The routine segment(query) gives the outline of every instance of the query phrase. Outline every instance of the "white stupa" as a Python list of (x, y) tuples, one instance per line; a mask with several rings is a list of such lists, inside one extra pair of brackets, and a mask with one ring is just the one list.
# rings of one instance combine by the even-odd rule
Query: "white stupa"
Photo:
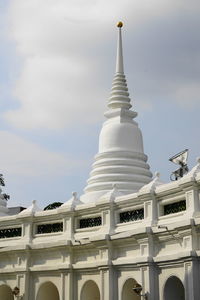
[(138, 191), (141, 187), (150, 182), (152, 174), (147, 163), (147, 157), (144, 153), (143, 146), (143, 141), (142, 134), (137, 123), (133, 120), (137, 115), (136, 111), (129, 110), (132, 106), (130, 100), (124, 72), (122, 43), (121, 30), (123, 23), (119, 21), (118, 26), (118, 42), (117, 47), (116, 70), (112, 86), (111, 94), (108, 103), (108, 110), (104, 114), (107, 119), (104, 123), (99, 138), (99, 151), (95, 158), (87, 185), (85, 189), (85, 194), (81, 197), (81, 201), (86, 202), (95, 201), (104, 194), (111, 190), (112, 190), (113, 184), (115, 184), (120, 193), (127, 194)]

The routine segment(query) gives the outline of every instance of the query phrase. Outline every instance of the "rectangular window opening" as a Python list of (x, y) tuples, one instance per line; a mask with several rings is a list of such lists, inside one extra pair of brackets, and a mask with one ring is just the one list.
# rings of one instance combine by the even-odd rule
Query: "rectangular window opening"
[(91, 227), (100, 226), (102, 225), (102, 220), (101, 216), (97, 217), (83, 219), (80, 219), (79, 228), (87, 228)]
[(7, 238), (20, 237), (22, 234), (22, 228), (20, 227), (16, 227), (14, 228), (10, 228), (0, 229), (0, 239)]
[(164, 215), (167, 215), (180, 212), (183, 211), (187, 210), (186, 209), (186, 200), (183, 200), (178, 202), (167, 204), (168, 205), (164, 205)]
[(119, 215), (120, 219), (120, 223), (124, 223), (134, 221), (140, 220), (144, 219), (144, 209), (142, 208), (140, 209), (129, 211), (121, 212)]
[(51, 233), (62, 232), (63, 230), (63, 222), (58, 222), (56, 223), (50, 223), (37, 225), (37, 229), (36, 233), (39, 234), (44, 234)]

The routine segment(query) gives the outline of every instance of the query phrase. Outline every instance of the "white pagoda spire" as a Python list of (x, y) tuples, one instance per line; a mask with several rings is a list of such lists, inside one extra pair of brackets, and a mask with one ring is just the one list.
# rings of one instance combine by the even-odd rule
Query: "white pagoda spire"
[(126, 108), (128, 109), (132, 107), (131, 103), (130, 105), (130, 100), (128, 90), (124, 73), (123, 59), (122, 38), (121, 29), (124, 23), (120, 22), (117, 24), (118, 28), (118, 38), (117, 49), (116, 68), (116, 72), (113, 81), (111, 93), (108, 104), (109, 109), (110, 108)]
[(108, 110), (104, 114), (107, 119), (104, 123), (99, 138), (99, 150), (94, 162), (88, 183), (85, 189), (85, 194), (81, 197), (81, 201), (86, 202), (90, 202), (98, 200), (100, 197), (112, 190), (113, 184), (116, 184), (120, 193), (125, 194), (136, 192), (143, 186), (151, 181), (152, 175), (146, 162), (147, 158), (143, 150), (143, 142), (142, 135), (137, 123), (133, 120), (138, 114), (130, 109), (132, 105), (131, 106), (126, 80), (124, 73), (122, 41), (122, 34), (121, 34), (123, 23), (119, 22), (117, 25), (118, 29), (117, 57), (116, 60), (116, 72), (114, 76), (111, 92), (108, 102)]
[(124, 74), (123, 57), (122, 40), (121, 28), (123, 27), (123, 23), (122, 22), (118, 22), (117, 27), (119, 28), (118, 35), (117, 53), (116, 66), (116, 73), (119, 73)]

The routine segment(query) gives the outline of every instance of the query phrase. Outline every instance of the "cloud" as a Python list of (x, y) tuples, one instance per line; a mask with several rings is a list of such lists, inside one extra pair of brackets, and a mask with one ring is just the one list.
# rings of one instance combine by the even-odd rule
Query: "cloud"
[[(144, 0), (139, 2), (128, 0), (123, 1), (89, 0), (61, 1), (51, 0), (46, 1), (32, 0), (13, 0), (8, 11), (10, 37), (15, 40), (17, 52), (23, 59), (20, 76), (15, 84), (14, 95), (20, 106), (16, 109), (9, 109), (4, 115), (5, 119), (15, 127), (26, 129), (44, 128), (53, 129), (59, 129), (71, 125), (79, 125), (96, 122), (101, 119), (111, 84), (111, 78), (114, 68), (116, 36), (113, 24), (121, 18), (126, 24), (124, 31), (126, 50), (126, 55), (125, 59), (129, 82), (133, 82), (136, 89), (136, 95), (143, 103), (141, 107), (149, 109), (152, 105), (147, 103), (166, 95), (179, 104), (179, 95), (186, 81), (192, 81), (195, 86), (199, 79), (199, 72), (197, 68), (200, 63), (200, 46), (198, 29), (200, 25), (198, 14), (200, 5), (198, 1), (173, 0)], [(199, 93), (193, 96), (199, 100)], [(132, 94), (132, 84), (129, 85)]]
[(4, 170), (8, 175), (13, 175), (29, 177), (38, 176), (36, 177), (45, 176), (61, 176), (69, 174), (73, 171), (79, 168), (85, 164), (77, 160), (73, 159), (73, 157), (67, 157), (60, 153), (51, 152), (44, 148), (27, 140), (7, 131), (0, 131), (1, 149), (0, 162), (1, 168), (1, 172), (4, 173)]
[(184, 86), (176, 91), (176, 97), (178, 100), (181, 106), (186, 108), (186, 109), (190, 108), (194, 108), (198, 105), (200, 105), (200, 88), (199, 83), (192, 83)]
[[(5, 45), (6, 36), (11, 39), (10, 48), (15, 43), (16, 57), (5, 48), (2, 60), (5, 64), (5, 71), (2, 71), (0, 90), (1, 112), (7, 122), (1, 122), (11, 131), (0, 131), (1, 145), (1, 171), (8, 182), (8, 191), (16, 203), (20, 203), (24, 199), (38, 199), (45, 202), (61, 199), (72, 190), (83, 190), (89, 167), (88, 161), (83, 162), (84, 157), (92, 156), (96, 149), (98, 131), (105, 107), (111, 84), (114, 71), (117, 32), (115, 24), (120, 19), (124, 22), (123, 33), (125, 71), (134, 108), (139, 112), (139, 123), (143, 127), (144, 139), (149, 148), (145, 153), (150, 154), (153, 167), (166, 169), (166, 157), (184, 147), (199, 149), (193, 133), (198, 127), (198, 109), (200, 102), (199, 84), (200, 76), (200, 41), (198, 29), (200, 25), (200, 2), (196, 0), (144, 0), (140, 1), (124, 0), (57, 0), (11, 0), (8, 8), (7, 19), (1, 13), (0, 37)], [(191, 120), (187, 113), (188, 107), (194, 109)], [(23, 130), (16, 130), (21, 136), (10, 132), (14, 129), (9, 125)], [(44, 146), (39, 146), (29, 140), (33, 139)], [(74, 159), (74, 155), (82, 157), (82, 161)], [(9, 90), (11, 86), (14, 98), (11, 98)], [(70, 155), (51, 149), (61, 149)], [(58, 129), (53, 133), (45, 129)], [(3, 84), (10, 79), (9, 85)], [(9, 75), (6, 69), (9, 63)], [(178, 133), (183, 129), (184, 135)]]
[[(70, 123), (74, 123), (89, 114), (91, 118), (87, 118), (89, 122), (93, 122), (96, 115), (93, 116), (92, 112), (99, 108), (98, 102), (92, 100), (93, 92), (89, 92), (94, 86), (90, 88), (90, 82), (88, 82), (88, 66), (86, 66), (84, 62), (67, 58), (61, 58), (57, 56), (53, 57), (35, 57), (27, 59), (21, 75), (16, 85), (15, 94), (20, 100), (21, 104), (20, 108), (16, 110), (11, 110), (6, 113), (6, 118), (17, 127), (26, 128), (32, 128), (36, 127), (43, 128), (62, 128)], [(100, 90), (99, 89), (95, 83), (96, 90)], [(104, 103), (99, 101), (99, 105)]]

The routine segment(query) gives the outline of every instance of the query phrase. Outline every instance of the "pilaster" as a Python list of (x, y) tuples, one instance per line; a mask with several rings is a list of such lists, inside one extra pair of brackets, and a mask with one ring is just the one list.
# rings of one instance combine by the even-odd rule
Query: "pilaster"
[(116, 284), (116, 281), (114, 277), (113, 266), (109, 266), (109, 267), (100, 268), (101, 286), (101, 290), (100, 292), (101, 296), (101, 300), (112, 300), (117, 299), (117, 294), (116, 296), (117, 290), (116, 286), (113, 285)]

